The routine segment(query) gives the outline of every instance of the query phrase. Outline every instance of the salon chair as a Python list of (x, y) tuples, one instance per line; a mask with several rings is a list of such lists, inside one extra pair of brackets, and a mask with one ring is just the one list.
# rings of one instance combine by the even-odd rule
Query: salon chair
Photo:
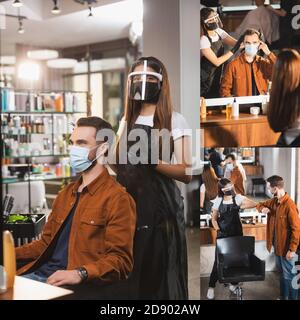
[(219, 282), (224, 284), (233, 283), (238, 283), (236, 291), (237, 300), (243, 300), (243, 291), (240, 283), (256, 281), (263, 281), (265, 278), (265, 261), (259, 259), (255, 254), (255, 238), (248, 236), (239, 236), (237, 237), (232, 237), (220, 239), (217, 239), (217, 265)]

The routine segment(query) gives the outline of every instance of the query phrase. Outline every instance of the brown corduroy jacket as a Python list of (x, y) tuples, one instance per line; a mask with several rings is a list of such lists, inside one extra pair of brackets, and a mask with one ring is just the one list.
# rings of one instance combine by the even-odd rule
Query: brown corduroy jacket
[[(110, 282), (127, 278), (133, 267), (133, 241), (136, 223), (136, 215), (135, 202), (122, 186), (105, 170), (82, 191), (76, 210), (73, 217), (68, 246), (68, 261), (67, 270), (72, 270), (78, 267), (85, 267), (88, 272), (88, 280), (96, 279)], [(16, 248), (16, 258), (22, 260), (29, 259), (34, 260), (17, 271), (19, 275), (32, 272), (49, 259), (49, 255), (54, 245), (60, 229), (75, 203), (77, 190), (81, 183), (81, 178), (67, 186), (59, 193), (53, 205), (52, 211), (42, 233), (41, 239), (20, 247)]]
[[(223, 75), (221, 83), (220, 93), (221, 97), (242, 96), (252, 96), (252, 81), (251, 68), (250, 64), (246, 60), (245, 55), (243, 52), (241, 55), (230, 62), (227, 66)], [(263, 58), (259, 56), (256, 57), (253, 63), (253, 68), (254, 76), (257, 88), (260, 94), (266, 94), (268, 89), (268, 81), (271, 81), (273, 69), (276, 60), (276, 56), (271, 52), (267, 58)]]
[(237, 194), (245, 195), (245, 188), (244, 183), (243, 176), (239, 168), (238, 167), (234, 167), (234, 168), (231, 172), (230, 180), (234, 185), (235, 190)]
[(296, 205), (287, 193), (279, 200), (276, 197), (266, 201), (262, 202), (257, 205), (257, 210), (260, 212), (264, 206), (270, 210), (267, 219), (267, 249), (271, 251), (275, 230), (275, 254), (279, 256), (285, 257), (288, 251), (296, 252), (297, 248), (299, 244), (300, 234), (300, 222), (299, 213)]

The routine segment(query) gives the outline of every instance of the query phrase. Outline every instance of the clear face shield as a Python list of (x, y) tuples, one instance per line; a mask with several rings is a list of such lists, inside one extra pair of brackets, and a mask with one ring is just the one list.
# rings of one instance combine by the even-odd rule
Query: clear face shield
[(220, 15), (216, 13), (215, 15), (209, 18), (204, 21), (206, 28), (211, 31), (215, 30), (219, 28), (223, 28), (223, 24), (219, 16)]
[(133, 72), (128, 75), (128, 82), (129, 98), (136, 101), (140, 101), (150, 103), (157, 103), (160, 95), (163, 77), (161, 73), (154, 72), (148, 71), (148, 62), (149, 61), (145, 60), (143, 66), (143, 71), (137, 71)]
[(235, 195), (234, 187), (233, 185), (229, 185), (221, 189), (224, 194), (225, 195), (229, 196), (230, 195)]

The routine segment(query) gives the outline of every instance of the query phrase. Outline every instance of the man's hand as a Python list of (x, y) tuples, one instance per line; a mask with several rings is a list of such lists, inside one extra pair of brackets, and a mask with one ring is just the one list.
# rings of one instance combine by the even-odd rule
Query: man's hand
[(51, 285), (57, 286), (70, 285), (74, 285), (78, 284), (82, 281), (80, 276), (77, 270), (59, 270), (54, 273), (47, 279), (47, 283)]
[(263, 52), (266, 53), (264, 54), (268, 56), (271, 52), (268, 47), (267, 44), (262, 41), (261, 41), (259, 46), (259, 50), (263, 50)]
[(295, 256), (295, 252), (293, 252), (289, 250), (286, 255), (286, 259), (289, 260), (290, 260)]
[(268, 214), (270, 211), (270, 209), (266, 207), (265, 207), (260, 211), (264, 214)]

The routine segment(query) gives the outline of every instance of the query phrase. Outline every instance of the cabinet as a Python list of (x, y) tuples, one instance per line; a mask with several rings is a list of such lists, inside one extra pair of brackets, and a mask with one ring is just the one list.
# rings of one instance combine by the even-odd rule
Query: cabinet
[[(45, 190), (44, 181), (55, 180), (66, 183), (75, 176), (70, 166), (68, 151), (68, 140), (77, 119), (87, 115), (87, 92), (38, 92), (1, 88), (1, 144), (2, 190), (6, 200), (13, 199), (11, 211), (4, 206), (4, 226), (12, 231), (17, 230), (16, 234), (21, 234), (24, 239), (28, 231), (29, 240), (37, 236), (41, 229), (41, 225), (46, 221), (41, 216), (44, 212), (44, 206)], [(20, 220), (16, 222), (20, 217), (28, 220), (26, 221)], [(17, 228), (14, 224), (20, 224)], [(13, 219), (12, 214), (16, 215)]]

